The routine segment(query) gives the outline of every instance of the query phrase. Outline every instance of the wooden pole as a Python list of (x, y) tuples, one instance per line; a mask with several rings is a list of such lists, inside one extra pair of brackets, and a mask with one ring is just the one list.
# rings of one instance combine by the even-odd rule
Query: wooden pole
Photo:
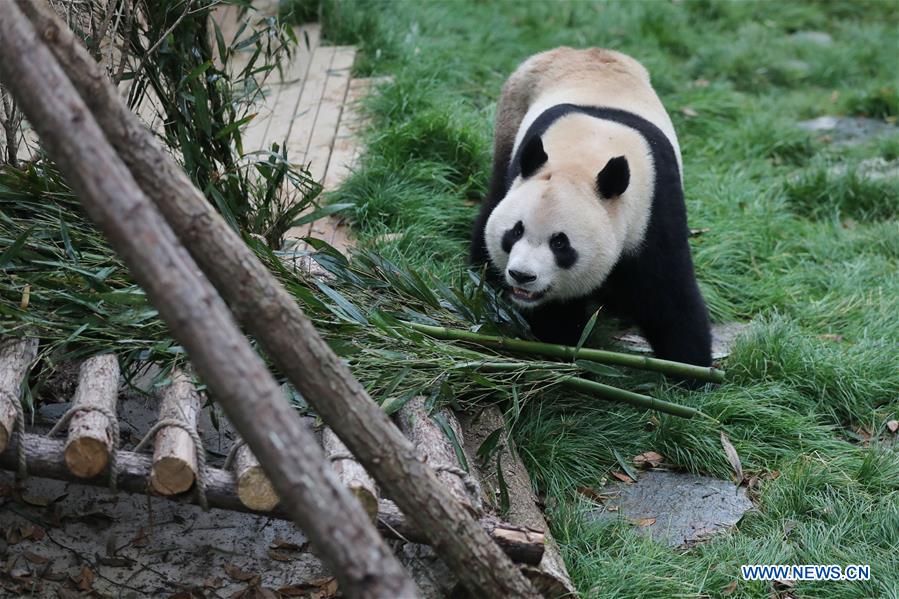
[[(498, 429), (503, 429), (504, 448), (499, 457), (510, 505), (504, 516), (523, 526), (545, 530), (545, 548), (540, 562), (522, 568), (524, 573), (545, 596), (551, 598), (576, 597), (576, 590), (570, 579), (559, 549), (549, 530), (534, 493), (534, 486), (512, 442), (505, 434), (505, 421), (499, 409), (493, 406), (475, 415), (469, 414), (463, 421), (467, 435), (465, 442), (469, 455), (476, 455), (477, 450), (488, 437)], [(499, 483), (495, 458), (478, 467), (485, 492), (485, 501), (496, 506)]]
[[(171, 495), (184, 492), (191, 488), (197, 476), (197, 449), (191, 436), (186, 430), (176, 426), (166, 426), (156, 433), (153, 458), (153, 464), (150, 480), (151, 487), (160, 495)], [(190, 376), (180, 370), (175, 370), (172, 375), (172, 382), (162, 393), (159, 412), (159, 421), (168, 420), (177, 420), (196, 430), (198, 417), (202, 403), (200, 395), (195, 388)]]
[(431, 416), (425, 406), (425, 397), (419, 396), (407, 402), (397, 413), (397, 421), (401, 430), (423, 454), (428, 465), (435, 470), (438, 478), (467, 509), (475, 516), (480, 516), (480, 508), (473, 503), (480, 498), (472, 497), (465, 481), (469, 475), (463, 469), (457, 454), (457, 448), (448, 436), (449, 432), (454, 435), (458, 444), (458, 451), (462, 450), (462, 433), (454, 414), (448, 410), (441, 410), (437, 416), (441, 418), (449, 431), (443, 430)]
[(374, 482), (365, 470), (353, 457), (345, 446), (330, 428), (325, 427), (322, 432), (322, 441), (324, 450), (338, 477), (360, 503), (373, 521), (376, 521), (378, 514), (378, 493)]
[(383, 489), (421, 530), (426, 530), (432, 546), (470, 591), (479, 596), (533, 596), (536, 592), (465, 509), (438, 480), (409, 441), (399, 431), (315, 330), (295, 301), (192, 184), (182, 169), (121, 101), (107, 76), (44, 1), (17, 0), (17, 5), (30, 16), (103, 127), (106, 136), (132, 170), (144, 192), (148, 194), (192, 254), (229, 303), (239, 321), (246, 326), (326, 424), (330, 426)]
[(120, 375), (118, 359), (114, 354), (105, 354), (89, 358), (80, 365), (78, 384), (72, 402), (73, 414), (69, 422), (65, 454), (66, 463), (74, 475), (84, 478), (89, 478), (97, 475), (105, 469), (112, 453), (116, 449), (110, 427), (109, 414), (115, 415)]
[(21, 407), (21, 386), (33, 361), (37, 355), (38, 339), (2, 338), (0, 342), (0, 453), (6, 447), (15, 430), (18, 411), (17, 406)]
[(256, 458), (245, 444), (241, 444), (236, 450), (233, 469), (236, 480), (237, 493), (240, 500), (247, 508), (258, 511), (271, 511), (279, 503), (279, 499), (271, 483)]
[[(536, 564), (540, 562), (544, 548), (544, 531), (508, 523), (491, 516), (480, 518), (479, 524), (508, 556), (517, 563)], [(29, 472), (36, 476), (101, 487), (106, 486), (106, 477), (81, 479), (73, 475), (66, 466), (62, 455), (63, 441), (41, 435), (25, 434), (26, 454)], [(289, 520), (294, 519), (280, 506), (270, 511), (255, 510), (247, 506), (239, 497), (234, 472), (224, 469), (206, 468), (206, 496), (210, 507)], [(402, 514), (393, 502), (383, 499), (379, 501), (378, 527), (382, 534), (388, 537), (415, 543), (427, 543), (428, 536), (408, 518)], [(152, 459), (149, 455), (121, 450), (118, 455), (119, 471), (118, 481), (120, 490), (136, 494), (147, 494), (147, 482), (152, 466)], [(0, 454), (0, 468), (10, 470), (16, 469), (17, 440), (13, 438), (6, 452)], [(196, 497), (190, 493), (176, 496), (162, 496), (162, 498), (180, 503), (196, 504)]]
[(6, 2), (0, 12), (0, 78), (13, 92), (42, 142), (88, 213), (123, 259), (176, 338), (187, 351), (196, 370), (265, 468), (294, 521), (300, 526), (337, 578), (343, 593), (353, 597), (418, 596), (418, 590), (362, 510), (337, 479), (312, 435), (302, 428), (299, 414), (288, 404), (276, 382), (228, 313), (227, 307), (144, 194), (108, 142), (85, 104), (19, 7), (30, 3)]

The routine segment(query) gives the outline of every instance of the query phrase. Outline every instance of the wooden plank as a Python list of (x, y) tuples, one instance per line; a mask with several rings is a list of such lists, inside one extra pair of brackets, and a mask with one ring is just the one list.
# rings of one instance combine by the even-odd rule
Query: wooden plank
[(336, 188), (343, 182), (356, 160), (360, 151), (357, 135), (362, 125), (362, 120), (359, 108), (359, 103), (372, 87), (373, 81), (370, 77), (369, 78), (351, 79), (332, 148), (323, 185), (325, 190), (332, 190)]
[(294, 51), (294, 55), (281, 74), (274, 73), (267, 86), (265, 102), (260, 104), (256, 118), (248, 124), (243, 134), (245, 152), (249, 152), (269, 148), (274, 141), (283, 142), (305, 82), (312, 56), (320, 41), (320, 26), (316, 24), (307, 24), (297, 29), (298, 44)]
[(306, 156), (309, 172), (316, 181), (323, 182), (332, 148), (338, 128), (342, 107), (346, 98), (352, 65), (355, 59), (355, 48), (350, 46), (335, 47), (333, 61), (327, 75), (327, 79), (321, 100), (317, 108)]
[(308, 147), (316, 112), (324, 91), (328, 73), (334, 56), (335, 47), (318, 46), (314, 51), (302, 92), (286, 131), (286, 144), (289, 160), (295, 164), (305, 164), (305, 157)]

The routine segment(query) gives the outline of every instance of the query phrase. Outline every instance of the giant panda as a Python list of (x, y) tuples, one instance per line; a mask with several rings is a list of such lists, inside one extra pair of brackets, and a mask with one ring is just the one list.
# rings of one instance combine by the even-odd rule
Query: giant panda
[(515, 71), (504, 85), (496, 116), (492, 180), (473, 231), (469, 260), (475, 266), (487, 264), (492, 281), (503, 285), (524, 314), (538, 340), (571, 345), (578, 342), (595, 304), (639, 327), (657, 357), (705, 366), (712, 364), (709, 315), (696, 282), (689, 245), (680, 151), (672, 122), (651, 85), (648, 71), (632, 57), (603, 48), (577, 49), (562, 47), (532, 56)]

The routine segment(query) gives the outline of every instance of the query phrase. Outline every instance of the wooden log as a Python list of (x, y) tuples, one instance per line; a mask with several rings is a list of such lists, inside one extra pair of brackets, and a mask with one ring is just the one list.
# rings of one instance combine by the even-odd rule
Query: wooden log
[[(29, 1), (5, 3), (0, 11), (0, 80), (15, 83), (14, 94), (41, 138), (42, 144), (78, 197), (84, 209), (119, 254), (176, 339), (185, 348), (193, 366), (264, 467), (294, 521), (305, 531), (321, 558), (332, 569), (344, 594), (355, 597), (418, 597), (416, 587), (362, 509), (338, 481), (312, 435), (302, 427), (297, 411), (288, 403), (270, 371), (233, 320), (228, 308), (149, 200), (111, 145), (83, 100), (21, 10), (39, 8), (55, 25), (53, 30), (41, 29), (44, 39), (51, 41), (66, 32), (73, 46), (84, 49), (46, 4)], [(101, 70), (93, 83), (117, 92)], [(154, 165), (146, 162), (134, 170), (155, 171)], [(203, 236), (217, 234), (205, 229)], [(100, 69), (88, 56), (87, 62)], [(99, 93), (96, 88), (86, 96)]]
[(333, 468), (338, 477), (362, 505), (374, 522), (378, 516), (378, 493), (374, 482), (365, 470), (352, 456), (344, 444), (330, 428), (325, 427), (322, 432), (323, 447), (326, 455), (331, 462)]
[[(41, 435), (25, 434), (25, 450), (29, 472), (35, 476), (101, 487), (107, 486), (105, 477), (82, 479), (74, 476), (66, 467), (63, 457), (63, 441)], [(511, 559), (519, 564), (538, 564), (544, 551), (544, 535), (542, 531), (510, 524), (491, 516), (480, 518), (479, 524), (483, 529)], [(255, 510), (245, 505), (238, 496), (234, 471), (210, 467), (206, 469), (206, 495), (210, 507), (289, 520), (294, 519), (280, 506), (270, 511)], [(379, 501), (378, 528), (386, 537), (416, 543), (427, 543), (429, 536), (399, 511), (395, 503), (383, 499)], [(118, 482), (120, 490), (134, 494), (146, 494), (148, 489), (146, 482), (152, 467), (152, 459), (149, 455), (121, 450), (118, 455), (119, 473)], [(0, 469), (12, 470), (16, 468), (17, 440), (13, 439), (6, 451), (0, 454)], [(159, 497), (181, 503), (196, 504), (197, 500), (193, 493)]]
[[(166, 426), (158, 431), (155, 438), (152, 470), (149, 482), (154, 490), (161, 495), (171, 495), (184, 492), (191, 488), (197, 476), (197, 449), (191, 436), (186, 430), (175, 426)], [(200, 394), (196, 389), (190, 376), (181, 370), (175, 370), (172, 374), (172, 382), (162, 393), (158, 420), (177, 420), (195, 429), (202, 403)]]
[(0, 452), (6, 447), (16, 427), (17, 413), (17, 405), (21, 406), (21, 386), (33, 361), (37, 356), (38, 339), (3, 338), (0, 342)]
[(117, 449), (114, 445), (115, 440), (110, 431), (110, 421), (104, 412), (115, 414), (120, 375), (118, 359), (114, 354), (106, 354), (87, 358), (80, 367), (78, 383), (72, 402), (73, 413), (69, 422), (65, 453), (66, 463), (74, 475), (84, 478), (89, 478), (95, 476), (106, 468), (112, 452)]
[[(426, 462), (436, 473), (438, 478), (465, 507), (473, 516), (479, 516), (481, 512), (478, 497), (473, 497), (466, 483), (466, 475), (452, 441), (427, 410), (424, 397), (418, 396), (407, 402), (397, 413), (397, 422), (400, 429), (414, 444), (424, 456)], [(460, 451), (463, 443), (461, 429), (455, 416), (451, 410), (442, 409), (434, 417), (441, 418), (456, 438)]]
[[(144, 192), (148, 194), (207, 275), (226, 298), (236, 316), (327, 425), (331, 427), (371, 475), (428, 537), (437, 552), (472, 593), (481, 596), (534, 596), (536, 592), (465, 509), (445, 488), (428, 466), (418, 460), (419, 454), (356, 380), (345, 363), (328, 347), (296, 302), (193, 185), (183, 169), (121, 101), (116, 90), (77, 39), (43, 1), (17, 0), (14, 4), (32, 20), (101, 125), (104, 134), (130, 168)], [(266, 456), (275, 461), (278, 451), (271, 439), (287, 443), (269, 430), (266, 439), (244, 437), (265, 467), (279, 494), (300, 520), (313, 519), (280, 490)], [(247, 400), (242, 408), (250, 419), (260, 402)], [(68, 132), (69, 127), (44, 128), (44, 134)], [(6, 67), (5, 72), (13, 80), (24, 75)], [(298, 469), (285, 454), (281, 460), (292, 467), (294, 479)], [(258, 449), (267, 443), (272, 451), (263, 456)], [(263, 426), (256, 426), (256, 435), (262, 435)], [(35, 94), (32, 101), (40, 102), (42, 96)]]
[(258, 461), (246, 445), (242, 444), (236, 450), (233, 469), (236, 480), (237, 493), (240, 500), (247, 508), (258, 511), (268, 511), (273, 510), (280, 500)]
[[(504, 517), (520, 525), (545, 531), (545, 548), (540, 562), (522, 568), (523, 572), (545, 597), (576, 597), (576, 590), (570, 579), (559, 549), (548, 529), (545, 519), (535, 497), (533, 484), (512, 442), (503, 432), (505, 447), (500, 455), (500, 463), (509, 498), (509, 508)], [(490, 434), (499, 429), (505, 429), (505, 422), (502, 414), (498, 408), (492, 407), (484, 410), (477, 416), (470, 414), (463, 418), (462, 425), (466, 433), (465, 445), (468, 455), (477, 455), (477, 450)], [(496, 505), (498, 482), (495, 458), (482, 465), (476, 465), (483, 485), (485, 503)]]

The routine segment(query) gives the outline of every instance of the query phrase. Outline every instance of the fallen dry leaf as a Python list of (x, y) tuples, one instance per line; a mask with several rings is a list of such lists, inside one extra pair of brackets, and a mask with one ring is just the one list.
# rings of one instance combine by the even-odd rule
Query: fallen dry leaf
[(687, 106), (680, 109), (681, 113), (688, 117), (694, 117), (698, 116), (698, 112), (694, 109), (691, 107)]
[(734, 593), (737, 587), (737, 581), (735, 580), (724, 588), (722, 591), (722, 595), (726, 596), (730, 595)]
[(34, 564), (46, 564), (50, 559), (38, 554), (31, 551), (25, 551), (22, 556), (28, 561)]
[(87, 592), (92, 590), (92, 586), (94, 579), (94, 573), (87, 565), (83, 565), (81, 573), (77, 578), (73, 578), (73, 582), (75, 582), (79, 590)]
[(893, 434), (897, 434), (899, 431), (899, 421), (895, 420), (891, 420), (886, 423), (887, 429)]
[(639, 518), (641, 519), (634, 520), (634, 524), (641, 527), (645, 527), (653, 525), (657, 519), (655, 518)]
[(822, 334), (817, 336), (818, 338), (825, 341), (840, 342), (844, 339), (842, 335), (838, 334)]
[(646, 467), (655, 468), (659, 466), (664, 461), (664, 457), (659, 453), (652, 451), (647, 451), (632, 458), (633, 462), (636, 466), (646, 468)]
[(625, 483), (630, 484), (635, 482), (631, 477), (621, 472), (617, 471), (612, 471), (610, 474), (614, 477), (620, 481)]
[(268, 549), (267, 554), (270, 559), (277, 561), (285, 562), (290, 561), (294, 558), (289, 554), (287, 552), (270, 549)]
[(244, 582), (251, 580), (258, 577), (258, 575), (251, 573), (249, 573), (232, 564), (226, 564), (223, 568), (226, 573), (233, 579)]
[(147, 546), (149, 542), (145, 528), (141, 527), (138, 532), (136, 536), (130, 541), (130, 546), (141, 548)]
[(217, 589), (223, 586), (224, 584), (223, 580), (218, 577), (207, 577), (203, 582), (203, 587), (209, 589)]
[(700, 79), (695, 80), (693, 83), (695, 87), (702, 88), (708, 87), (710, 83), (707, 79), (700, 78)]
[(737, 485), (743, 482), (743, 474), (741, 462), (739, 455), (727, 436), (724, 431), (721, 431), (720, 436), (720, 440), (728, 460), (735, 472)]

